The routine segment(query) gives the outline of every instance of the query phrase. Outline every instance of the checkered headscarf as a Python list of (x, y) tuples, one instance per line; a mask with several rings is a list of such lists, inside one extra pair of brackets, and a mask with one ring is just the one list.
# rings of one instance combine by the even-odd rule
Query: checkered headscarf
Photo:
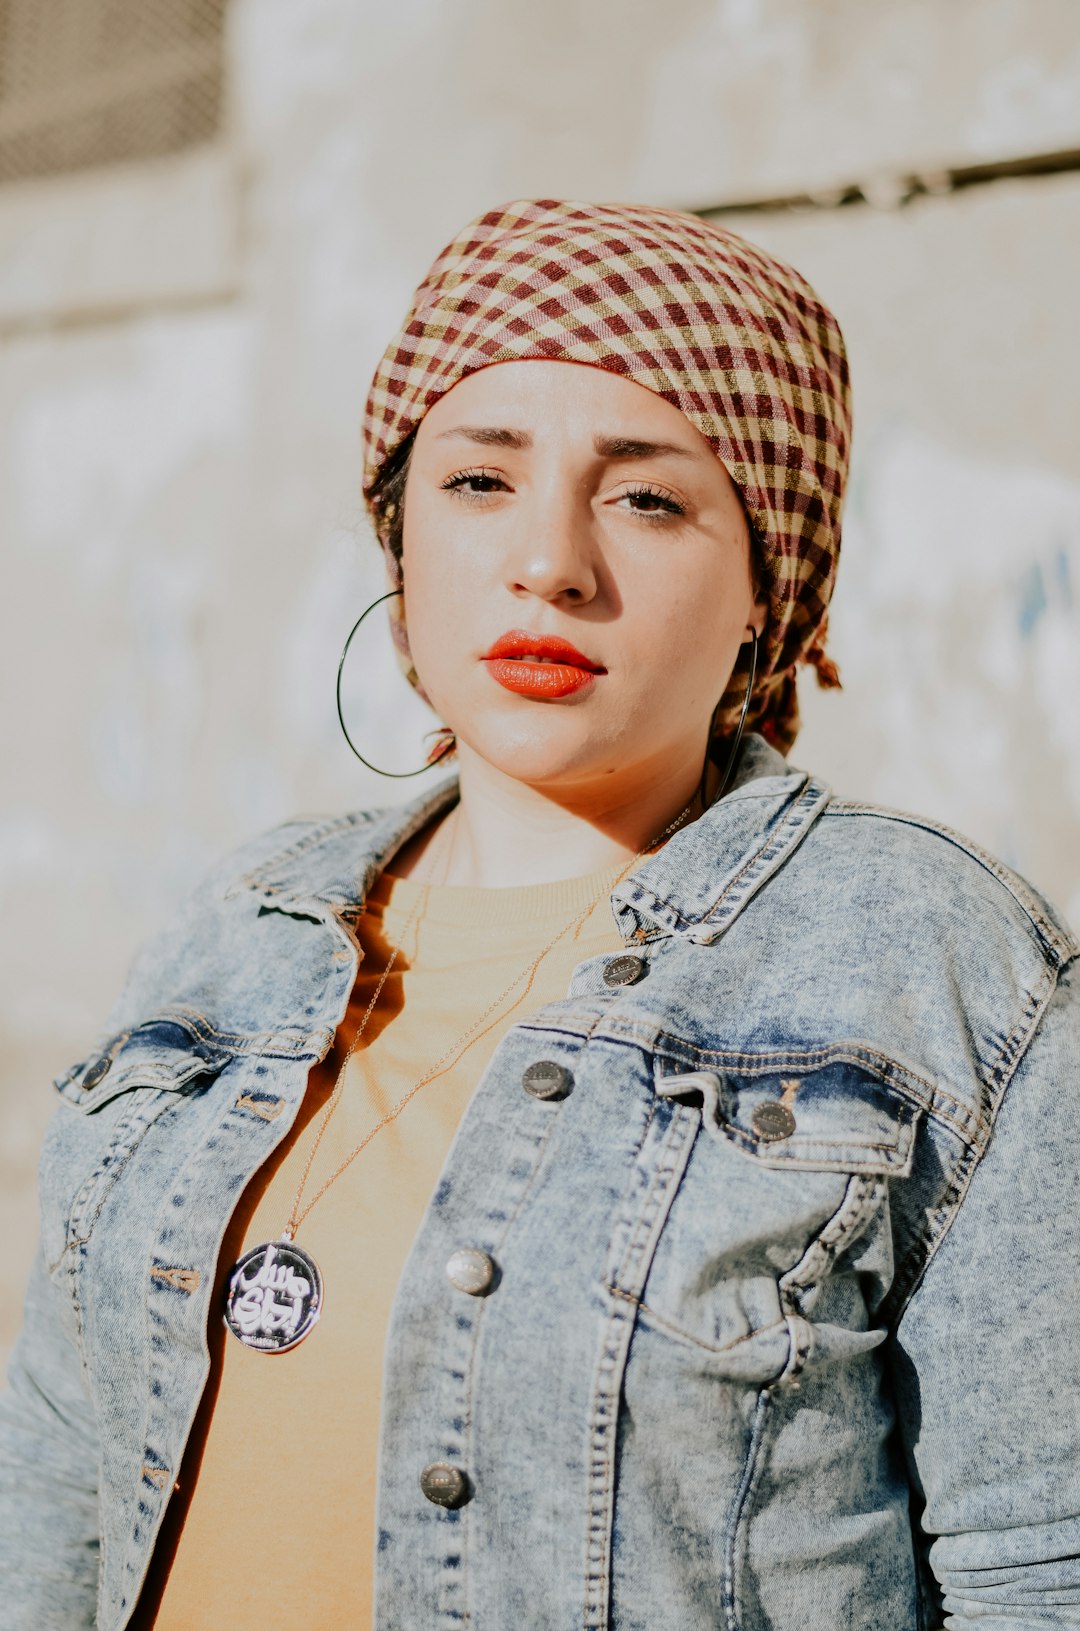
[[(794, 665), (809, 662), (825, 686), (840, 683), (824, 648), (828, 605), (836, 570), (850, 435), (849, 372), (838, 322), (797, 272), (732, 232), (688, 214), (653, 207), (526, 199), (490, 211), (465, 228), (437, 257), (374, 376), (364, 418), (364, 491), (381, 535), (386, 531), (376, 503), (382, 468), (435, 402), (466, 375), (503, 360), (555, 359), (599, 366), (641, 384), (679, 408), (705, 437), (733, 479), (761, 543), (768, 571), (770, 611), (746, 724), (788, 751), (799, 727)], [(731, 733), (737, 722), (748, 675), (742, 659), (715, 720), (716, 737)]]

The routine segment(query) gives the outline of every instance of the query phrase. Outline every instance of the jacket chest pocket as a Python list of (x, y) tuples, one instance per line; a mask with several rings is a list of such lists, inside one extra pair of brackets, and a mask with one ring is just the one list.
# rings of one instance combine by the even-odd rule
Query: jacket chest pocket
[(51, 1124), (44, 1144), (39, 1173), (42, 1239), (48, 1271), (56, 1275), (70, 1252), (88, 1244), (106, 1201), (156, 1121), (214, 1078), (225, 1062), (225, 1056), (201, 1043), (172, 1021), (148, 1024), (114, 1038), (102, 1053), (73, 1069), (55, 1083), (63, 1104)]
[(881, 1070), (868, 1065), (850, 1045), (777, 1065), (773, 1059), (741, 1061), (739, 1070), (699, 1070), (658, 1075), (654, 1088), (660, 1099), (698, 1115), (697, 1133), (641, 1295), (641, 1316), (674, 1340), (722, 1356), (769, 1332), (781, 1333), (793, 1316), (816, 1318), (827, 1300), (829, 1321), (857, 1331), (868, 1326), (867, 1290), (886, 1281), (891, 1267), (888, 1203), (889, 1183), (910, 1173), (920, 1108)]

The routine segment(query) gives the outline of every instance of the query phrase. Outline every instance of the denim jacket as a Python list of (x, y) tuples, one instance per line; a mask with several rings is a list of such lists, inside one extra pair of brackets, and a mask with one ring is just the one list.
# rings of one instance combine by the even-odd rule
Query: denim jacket
[[(999, 1631), (1080, 1625), (1080, 1332), (1077, 1327), (1080, 986), (1075, 938), (1032, 888), (960, 836), (917, 817), (845, 801), (750, 737), (733, 791), (619, 884), (610, 901), (632, 965), (597, 956), (577, 965), (566, 995), (511, 1027), (477, 1085), (415, 1239), (388, 1330), (380, 1455), (374, 1622), (379, 1631), (590, 1631), (956, 1629)], [(219, 1247), (237, 1195), (291, 1126), (311, 1065), (328, 1051), (357, 973), (354, 921), (374, 876), (457, 788), (452, 780), (406, 806), (280, 827), (219, 869), (141, 956), (96, 1048), (62, 1078), (40, 1165), (41, 1247), (0, 1413), (0, 1626), (12, 1631), (120, 1630), (131, 1617), (208, 1372), (207, 1330)], [(489, 1253), (499, 1274), (485, 1297), (456, 1289), (444, 1266), (461, 1245)], [(424, 1498), (418, 1476), (433, 1461), (459, 1469), (468, 1498), (451, 1508)], [(522, 1088), (536, 1061), (560, 1064), (566, 1091), (546, 1100)]]

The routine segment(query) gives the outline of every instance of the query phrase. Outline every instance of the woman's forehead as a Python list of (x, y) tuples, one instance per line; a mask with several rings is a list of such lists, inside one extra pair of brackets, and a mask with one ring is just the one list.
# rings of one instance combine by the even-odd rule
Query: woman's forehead
[(429, 445), (438, 441), (457, 441), (528, 449), (549, 438), (588, 438), (602, 454), (606, 443), (637, 440), (675, 455), (719, 462), (707, 440), (684, 414), (649, 388), (601, 367), (562, 360), (532, 359), (497, 362), (464, 377), (434, 403), (418, 428), (418, 439)]

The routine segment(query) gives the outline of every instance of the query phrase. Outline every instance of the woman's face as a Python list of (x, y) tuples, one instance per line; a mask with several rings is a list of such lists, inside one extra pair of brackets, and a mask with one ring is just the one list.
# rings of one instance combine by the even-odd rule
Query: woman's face
[(752, 626), (762, 631), (766, 612), (751, 588), (748, 527), (735, 486), (703, 437), (679, 411), (647, 389), (598, 368), (552, 360), (499, 363), (467, 377), (434, 404), (418, 427), (406, 487), (403, 532), (404, 606), (410, 646), (417, 672), (436, 710), (458, 736), (463, 772), (470, 752), (507, 775), (556, 795), (630, 796), (653, 777), (700, 771), (710, 717)]

